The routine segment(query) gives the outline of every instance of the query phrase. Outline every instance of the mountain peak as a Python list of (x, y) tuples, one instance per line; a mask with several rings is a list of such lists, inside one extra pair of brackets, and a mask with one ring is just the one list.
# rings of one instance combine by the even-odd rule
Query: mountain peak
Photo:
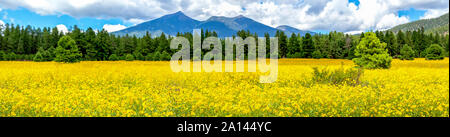
[(235, 17), (233, 18), (246, 18), (246, 17), (242, 15), (239, 15)]
[[(177, 33), (192, 32), (193, 29), (203, 29), (217, 32), (219, 36), (231, 36), (235, 35), (238, 31), (243, 30), (248, 30), (261, 36), (268, 32), (273, 37), (278, 29), (271, 27), (254, 20), (243, 15), (239, 15), (234, 17), (216, 16), (211, 16), (208, 20), (200, 21), (193, 19), (186, 15), (182, 11), (178, 11), (171, 14), (165, 15), (159, 18), (133, 26), (114, 33), (120, 35), (126, 35), (124, 34), (143, 36), (146, 32), (150, 32), (153, 36), (157, 36), (164, 32), (165, 34), (175, 36)], [(295, 29), (294, 33), (295, 32), (300, 31)]]
[(177, 11), (179, 12), (173, 13), (176, 15), (186, 15), (181, 11)]
[(188, 17), (181, 11), (179, 11), (172, 14), (170, 14), (168, 15), (175, 16), (184, 16)]

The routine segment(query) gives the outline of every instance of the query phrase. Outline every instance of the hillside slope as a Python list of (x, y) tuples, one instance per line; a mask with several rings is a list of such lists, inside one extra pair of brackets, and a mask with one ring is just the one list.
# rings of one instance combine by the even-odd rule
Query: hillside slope
[(424, 27), (426, 33), (433, 33), (437, 32), (442, 34), (444, 33), (448, 33), (449, 29), (449, 13), (447, 13), (437, 18), (429, 19), (424, 19), (408, 23), (400, 25), (397, 26), (389, 30), (395, 32), (396, 32), (400, 30), (405, 31), (411, 31), (421, 29), (419, 28)]

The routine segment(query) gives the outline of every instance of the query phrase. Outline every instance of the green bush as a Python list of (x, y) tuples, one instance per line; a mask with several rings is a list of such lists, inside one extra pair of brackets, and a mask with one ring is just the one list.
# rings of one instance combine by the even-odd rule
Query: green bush
[(160, 59), (161, 53), (160, 53), (156, 51), (157, 52), (153, 53), (153, 60), (156, 61), (162, 61)]
[(37, 52), (34, 57), (33, 60), (33, 61), (38, 62), (40, 62), (45, 61), (43, 55), (42, 56), (41, 52)]
[(79, 51), (75, 41), (69, 36), (63, 36), (58, 42), (58, 46), (55, 51), (55, 56), (56, 54), (55, 61), (58, 62), (72, 63), (79, 62), (81, 59), (82, 55)]
[(134, 55), (136, 60), (145, 60), (145, 57), (139, 52), (135, 52)]
[(13, 52), (9, 53), (7, 56), (7, 60), (12, 61), (16, 60), (16, 54)]
[(4, 51), (0, 51), (0, 61), (6, 60), (5, 58), (5, 54), (6, 55)]
[(119, 59), (119, 57), (115, 54), (111, 54), (113, 55), (110, 55), (108, 60), (113, 61), (118, 61)]
[(400, 56), (398, 57), (402, 60), (414, 60), (414, 51), (411, 47), (406, 44), (405, 44), (400, 51)]
[(131, 61), (135, 60), (134, 56), (131, 54), (127, 54), (125, 60), (127, 61)]
[(440, 60), (444, 59), (444, 52), (445, 52), (443, 48), (440, 46), (436, 44), (433, 44), (425, 50), (426, 54), (425, 58), (428, 60)]
[(313, 58), (318, 59), (322, 58), (321, 52), (318, 50), (317, 50), (313, 52), (312, 55)]
[(351, 85), (353, 86), (358, 85), (361, 83), (360, 79), (363, 73), (363, 69), (361, 68), (350, 68), (346, 69), (343, 67), (340, 68), (335, 70), (329, 70), (325, 68), (324, 69), (320, 69), (314, 66), (313, 71), (314, 69), (312, 81), (316, 83), (323, 84), (343, 85), (344, 84)]
[(376, 69), (381, 68), (385, 69), (390, 68), (391, 64), (392, 58), (389, 54), (386, 48), (387, 43), (381, 43), (380, 41), (373, 32), (367, 32), (356, 47), (355, 51), (355, 55), (358, 57), (353, 59), (354, 63), (359, 66), (363, 68), (372, 69)]
[(171, 60), (171, 58), (170, 54), (169, 54), (166, 52), (164, 50), (160, 56), (160, 60), (163, 61), (167, 61)]
[(145, 60), (148, 61), (152, 61), (153, 59), (153, 53), (148, 53), (146, 57), (145, 55)]
[(302, 53), (298, 52), (297, 52), (293, 54), (289, 54), (288, 53), (287, 58), (302, 58), (303, 57)]

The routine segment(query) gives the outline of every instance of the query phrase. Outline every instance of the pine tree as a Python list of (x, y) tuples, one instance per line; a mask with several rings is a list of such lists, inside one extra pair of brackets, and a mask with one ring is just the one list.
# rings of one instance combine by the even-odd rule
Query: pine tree
[(55, 61), (57, 62), (61, 62), (70, 63), (79, 62), (81, 59), (82, 55), (79, 51), (75, 41), (69, 36), (63, 36), (58, 42), (58, 46), (55, 51), (56, 56)]
[(400, 54), (399, 58), (403, 60), (414, 60), (414, 51), (411, 47), (406, 44), (405, 44), (402, 48), (400, 52)]
[(389, 56), (387, 49), (386, 51), (386, 43), (381, 43), (379, 39), (377, 38), (375, 33), (371, 32), (369, 32), (365, 34), (365, 35), (357, 46), (355, 51), (355, 55), (358, 57), (352, 60), (356, 63), (355, 64), (363, 68), (371, 69), (384, 68), (390, 68), (392, 59), (393, 58)]
[(303, 57), (308, 58), (312, 58), (312, 54), (315, 50), (313, 40), (310, 33), (306, 33), (304, 38), (303, 39), (302, 43), (303, 49)]

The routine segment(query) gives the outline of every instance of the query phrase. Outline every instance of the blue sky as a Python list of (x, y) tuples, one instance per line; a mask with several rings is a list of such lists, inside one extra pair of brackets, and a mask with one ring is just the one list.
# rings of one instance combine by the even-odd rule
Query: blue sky
[[(36, 27), (54, 27), (61, 24), (66, 26), (70, 29), (74, 24), (83, 29), (91, 27), (98, 30), (102, 29), (108, 24), (112, 26), (121, 28), (131, 26), (144, 21), (154, 19), (163, 15), (175, 12), (180, 10), (195, 19), (204, 20), (212, 16), (230, 16), (243, 15), (270, 26), (275, 27), (281, 25), (289, 25), (301, 29), (314, 31), (324, 33), (334, 30), (346, 32), (355, 32), (379, 29), (385, 29), (400, 24), (426, 18), (435, 17), (448, 12), (448, 1), (434, 0), (436, 1), (422, 2), (400, 1), (400, 6), (399, 4), (387, 2), (383, 3), (375, 3), (369, 0), (350, 0), (346, 1), (342, 0), (290, 0), (282, 1), (260, 0), (254, 3), (248, 2), (238, 3), (231, 1), (205, 0), (203, 7), (190, 1), (186, 3), (169, 3), (165, 1), (152, 0), (142, 2), (130, 0), (132, 3), (125, 3), (121, 1), (114, 1), (107, 3), (100, 0), (84, 1), (86, 0), (64, 2), (49, 0), (43, 0), (53, 4), (36, 6), (36, 3), (29, 3), (28, 1), (4, 0), (0, 4), (0, 22), (24, 25), (30, 25)], [(374, 16), (375, 19), (368, 18), (364, 20), (357, 19), (367, 16)], [(367, 12), (369, 10), (380, 10), (375, 13)], [(340, 17), (347, 19), (343, 21)], [(334, 17), (334, 13), (339, 13)], [(293, 15), (296, 17), (288, 17)]]
[(62, 24), (66, 26), (70, 29), (72, 26), (76, 25), (82, 29), (86, 29), (90, 27), (94, 29), (102, 29), (105, 24), (123, 24), (126, 26), (134, 25), (130, 23), (126, 23), (121, 19), (117, 18), (105, 19), (99, 19), (91, 17), (87, 17), (77, 18), (67, 15), (40, 15), (27, 9), (23, 8), (19, 8), (17, 9), (7, 9), (0, 12), (1, 17), (3, 18), (5, 23), (24, 25), (30, 25), (34, 27), (54, 27), (57, 25)]

